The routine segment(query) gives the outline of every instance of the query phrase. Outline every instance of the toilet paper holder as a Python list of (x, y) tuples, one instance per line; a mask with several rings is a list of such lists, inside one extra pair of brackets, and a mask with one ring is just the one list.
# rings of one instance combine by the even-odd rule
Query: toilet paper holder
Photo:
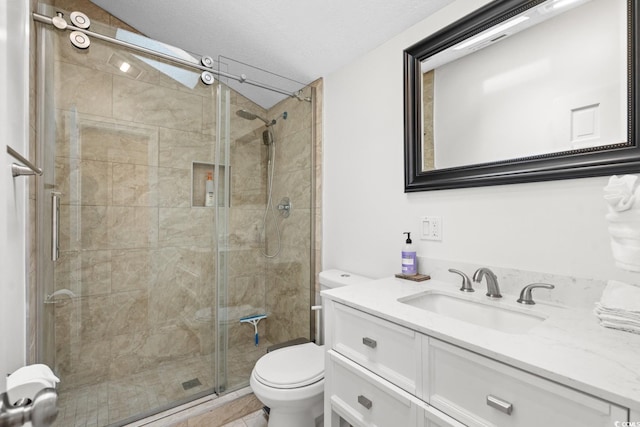
[(0, 393), (0, 427), (12, 427), (21, 426), (31, 421), (33, 427), (47, 427), (53, 424), (58, 414), (57, 401), (57, 392), (52, 388), (44, 388), (35, 395), (33, 402), (29, 399), (20, 402), (16, 405), (10, 404), (8, 393)]

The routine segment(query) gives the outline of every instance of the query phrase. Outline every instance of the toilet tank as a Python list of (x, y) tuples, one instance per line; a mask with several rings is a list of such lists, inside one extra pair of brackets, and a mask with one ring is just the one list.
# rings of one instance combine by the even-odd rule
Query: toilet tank
[[(342, 270), (333, 269), (331, 270), (326, 270), (319, 273), (320, 292), (321, 291), (363, 283), (373, 279), (353, 274)], [(321, 310), (317, 310), (315, 339), (317, 344), (322, 344), (324, 343), (323, 316)], [(320, 305), (320, 299), (319, 294), (316, 294), (316, 300)], [(317, 308), (321, 308), (318, 304)]]
[(340, 270), (334, 269), (320, 272), (319, 275), (320, 291), (362, 283), (372, 280), (371, 279)]

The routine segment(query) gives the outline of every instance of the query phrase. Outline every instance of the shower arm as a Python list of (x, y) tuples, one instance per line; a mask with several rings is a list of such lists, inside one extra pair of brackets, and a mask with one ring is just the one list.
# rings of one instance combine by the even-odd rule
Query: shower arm
[[(238, 76), (196, 63), (178, 58), (150, 49), (146, 48), (108, 36), (68, 24), (65, 30), (74, 31), (78, 31), (88, 36), (133, 50), (139, 52), (159, 57), (168, 61), (173, 62), (188, 67), (194, 68), (202, 71), (206, 71), (219, 76), (235, 80), (241, 83), (244, 83), (282, 94), (292, 98), (301, 99), (298, 92), (291, 92), (248, 79), (245, 75)], [(32, 14), (34, 21), (54, 26), (52, 17), (50, 17), (34, 12)]]

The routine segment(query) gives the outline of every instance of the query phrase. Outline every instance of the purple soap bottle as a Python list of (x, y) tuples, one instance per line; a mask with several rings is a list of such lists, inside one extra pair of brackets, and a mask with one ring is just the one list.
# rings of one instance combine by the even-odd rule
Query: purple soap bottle
[(407, 275), (417, 275), (417, 261), (416, 252), (412, 244), (412, 241), (410, 237), (410, 232), (404, 232), (407, 236), (405, 244), (402, 250), (402, 274)]

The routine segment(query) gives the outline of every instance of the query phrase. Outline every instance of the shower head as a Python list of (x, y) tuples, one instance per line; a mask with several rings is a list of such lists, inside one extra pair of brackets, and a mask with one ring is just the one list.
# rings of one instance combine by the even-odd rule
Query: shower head
[(259, 119), (264, 122), (267, 126), (269, 126), (273, 123), (261, 117), (256, 114), (244, 109), (242, 109), (235, 112), (240, 117), (248, 120), (252, 120)]

